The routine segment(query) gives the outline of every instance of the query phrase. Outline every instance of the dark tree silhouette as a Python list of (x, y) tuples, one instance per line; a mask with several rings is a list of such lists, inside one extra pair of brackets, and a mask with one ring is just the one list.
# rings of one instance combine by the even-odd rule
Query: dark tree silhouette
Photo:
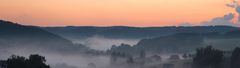
[(37, 55), (30, 55), (28, 60), (27, 58), (21, 56), (13, 55), (9, 58), (6, 60), (6, 67), (9, 68), (50, 68), (50, 66), (46, 64), (45, 65), (46, 60), (45, 57), (41, 56), (36, 54)]
[(130, 56), (130, 55), (123, 52), (113, 52), (111, 53), (110, 62), (112, 64), (116, 64), (116, 63), (119, 57), (120, 58), (126, 58)]
[(150, 57), (152, 60), (153, 61), (161, 61), (162, 59), (162, 57), (158, 55), (154, 55)]
[(231, 68), (239, 68), (240, 66), (240, 48), (238, 46), (237, 49), (236, 47), (232, 53), (231, 60)]
[(132, 56), (130, 56), (127, 60), (126, 62), (130, 65), (134, 64), (134, 60)]
[(146, 60), (146, 54), (144, 50), (141, 50), (140, 53), (140, 59), (139, 63), (142, 65), (144, 65)]
[(6, 61), (4, 61), (0, 60), (0, 68), (7, 68)]
[(146, 57), (146, 54), (144, 50), (141, 50), (140, 54), (140, 58), (143, 59), (147, 58)]
[(7, 67), (8, 68), (27, 68), (27, 64), (28, 65), (26, 61), (28, 60), (24, 57), (15, 55), (13, 55), (6, 61)]
[(96, 68), (96, 65), (93, 63), (89, 63), (87, 68)]
[(219, 64), (221, 63), (223, 55), (223, 52), (219, 50), (212, 48), (212, 46), (206, 46), (208, 47), (204, 48), (197, 49), (197, 51), (196, 55), (193, 59), (193, 61), (195, 68), (219, 68)]
[(180, 59), (179, 55), (171, 55), (169, 58), (169, 60), (180, 60)]
[(30, 55), (28, 60), (28, 64), (29, 68), (49, 68), (49, 66), (45, 64), (46, 60), (45, 57), (38, 55)]
[(112, 52), (111, 54), (110, 61), (111, 65), (117, 64), (116, 63), (116, 62), (118, 58), (117, 55), (120, 53)]
[(188, 54), (185, 53), (181, 56), (185, 59), (187, 59), (188, 58)]

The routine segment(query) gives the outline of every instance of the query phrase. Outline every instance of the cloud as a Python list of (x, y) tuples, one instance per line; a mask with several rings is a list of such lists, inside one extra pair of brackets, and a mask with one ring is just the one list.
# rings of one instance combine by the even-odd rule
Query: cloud
[(234, 19), (235, 15), (232, 13), (228, 13), (230, 14), (227, 14), (222, 17), (218, 17), (211, 20), (210, 21), (202, 22), (201, 25), (208, 26), (213, 26), (222, 25), (233, 26), (237, 26), (237, 24), (235, 24), (232, 20)]
[[(234, 11), (236, 11), (238, 16), (234, 16), (236, 15), (232, 13), (227, 14), (222, 17), (218, 17), (211, 20), (210, 21), (202, 22), (201, 25), (207, 26), (211, 25), (210, 26), (222, 25), (233, 26), (240, 26), (239, 22), (240, 24), (240, 7), (239, 3), (235, 0), (232, 1), (234, 2), (227, 4), (226, 5), (226, 6), (232, 8), (236, 10)], [(233, 18), (237, 17), (237, 20)], [(235, 22), (237, 23), (234, 23), (233, 21), (236, 20)]]
[(238, 2), (234, 0), (233, 3), (227, 4), (225, 5), (228, 7), (234, 8), (239, 15), (240, 13), (240, 6)]
[(225, 5), (231, 8), (234, 8), (235, 10), (238, 14), (238, 22), (236, 23), (240, 23), (240, 7), (239, 3), (235, 0), (233, 0), (233, 3), (227, 4)]
[(233, 2), (225, 5), (228, 7), (235, 8), (238, 6), (239, 6), (237, 1), (233, 0)]
[(231, 4), (226, 4), (227, 7), (235, 8), (235, 5)]

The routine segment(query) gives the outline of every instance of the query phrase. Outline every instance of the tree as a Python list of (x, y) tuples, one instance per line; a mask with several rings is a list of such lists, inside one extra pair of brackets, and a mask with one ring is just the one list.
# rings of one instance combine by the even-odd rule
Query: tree
[(170, 60), (180, 60), (180, 59), (179, 55), (171, 55), (169, 59)]
[(7, 59), (6, 62), (7, 68), (50, 68), (50, 66), (44, 63), (46, 62), (45, 57), (41, 56), (36, 54), (37, 55), (31, 55), (30, 54), (29, 59), (25, 58), (25, 57), (13, 55), (9, 58), (8, 57), (8, 61)]
[(14, 55), (13, 55), (5, 62), (7, 62), (6, 65), (7, 63), (7, 68), (27, 68), (27, 61), (26, 63), (27, 59), (25, 57)]
[(195, 67), (206, 68), (210, 68), (208, 67), (213, 68), (220, 68), (218, 67), (222, 60), (223, 56), (223, 52), (219, 50), (212, 48), (212, 46), (207, 46), (206, 48), (202, 48), (198, 49), (197, 50), (196, 56), (193, 58), (193, 62)]
[(119, 53), (112, 52), (111, 55), (110, 61), (111, 65), (116, 64), (118, 56), (117, 58), (117, 54)]
[(146, 54), (144, 50), (141, 50), (140, 53), (140, 59), (139, 63), (142, 65), (144, 65), (146, 60)]
[(89, 63), (87, 68), (96, 68), (96, 65), (93, 63)]
[(128, 57), (128, 58), (126, 62), (130, 65), (134, 64), (134, 60), (132, 56)]
[(154, 55), (150, 57), (152, 60), (153, 61), (161, 61), (162, 60), (161, 56), (157, 55)]
[(7, 68), (6, 61), (4, 61), (0, 60), (0, 68)]
[(147, 58), (146, 57), (146, 54), (144, 50), (141, 50), (140, 54), (140, 58), (143, 59)]
[(232, 53), (231, 60), (231, 68), (239, 68), (240, 66), (240, 48), (238, 47), (236, 47)]
[(49, 68), (49, 66), (45, 64), (46, 61), (45, 57), (35, 54), (36, 55), (30, 55), (28, 61), (28, 63), (30, 68)]
[(189, 58), (187, 57), (189, 56), (185, 53), (181, 56), (185, 59)]

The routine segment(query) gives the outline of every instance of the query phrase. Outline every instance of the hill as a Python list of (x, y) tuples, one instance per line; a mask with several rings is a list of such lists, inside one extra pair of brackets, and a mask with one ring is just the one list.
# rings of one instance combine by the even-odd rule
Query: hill
[(139, 41), (136, 45), (130, 46), (132, 45), (123, 44), (119, 46), (114, 46), (108, 51), (111, 52), (121, 52), (126, 53), (137, 54), (141, 51), (143, 50), (147, 52), (154, 53), (186, 53), (193, 52), (196, 48), (203, 47), (210, 45), (216, 48), (224, 50), (231, 50), (235, 48), (240, 46), (240, 30), (235, 30), (237, 31), (231, 31), (223, 33), (222, 32), (198, 33), (179, 33), (171, 35), (158, 37), (152, 38), (143, 39)]
[(225, 32), (237, 30), (239, 29), (237, 27), (225, 26), (202, 26), (184, 27), (133, 27), (121, 26), (103, 27), (85, 26), (78, 26), (80, 27), (74, 26), (69, 26), (67, 27), (41, 27), (44, 29), (50, 32), (61, 36), (67, 38), (71, 40), (77, 40), (94, 36), (102, 36), (108, 38), (120, 38), (135, 39), (152, 38), (161, 36), (165, 36), (178, 33), (201, 33), (218, 32)]
[(67, 53), (72, 53), (80, 51), (80, 50), (85, 48), (85, 46), (81, 45), (75, 45), (70, 41), (66, 39), (54, 34), (44, 30), (38, 27), (34, 26), (28, 26), (22, 25), (15, 23), (7, 21), (0, 20), (0, 44), (1, 50), (6, 49), (4, 50), (8, 51), (12, 49), (16, 50), (20, 50), (24, 51), (27, 50), (31, 52), (31, 51), (36, 52), (50, 52)]

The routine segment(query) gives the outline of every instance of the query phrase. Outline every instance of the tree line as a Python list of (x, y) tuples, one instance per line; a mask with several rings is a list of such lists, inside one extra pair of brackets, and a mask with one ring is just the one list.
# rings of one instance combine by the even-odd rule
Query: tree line
[[(223, 64), (224, 65), (230, 66), (226, 68), (239, 68), (240, 66), (240, 48), (238, 47), (237, 47), (231, 52), (231, 56), (230, 57), (226, 57), (231, 61), (229, 63), (221, 64), (224, 62), (223, 59), (225, 55), (226, 52), (222, 51), (218, 49), (216, 49), (211, 46), (208, 46), (204, 48), (198, 48), (196, 51), (195, 57), (193, 59), (193, 65), (194, 67), (192, 68), (224, 68)], [(228, 64), (230, 65), (227, 65)]]
[(41, 56), (37, 54), (32, 54), (34, 55), (31, 55), (27, 58), (22, 56), (12, 55), (11, 57), (6, 60), (1, 60), (0, 63), (0, 68), (50, 68), (50, 66), (46, 64), (46, 60), (44, 56)]

